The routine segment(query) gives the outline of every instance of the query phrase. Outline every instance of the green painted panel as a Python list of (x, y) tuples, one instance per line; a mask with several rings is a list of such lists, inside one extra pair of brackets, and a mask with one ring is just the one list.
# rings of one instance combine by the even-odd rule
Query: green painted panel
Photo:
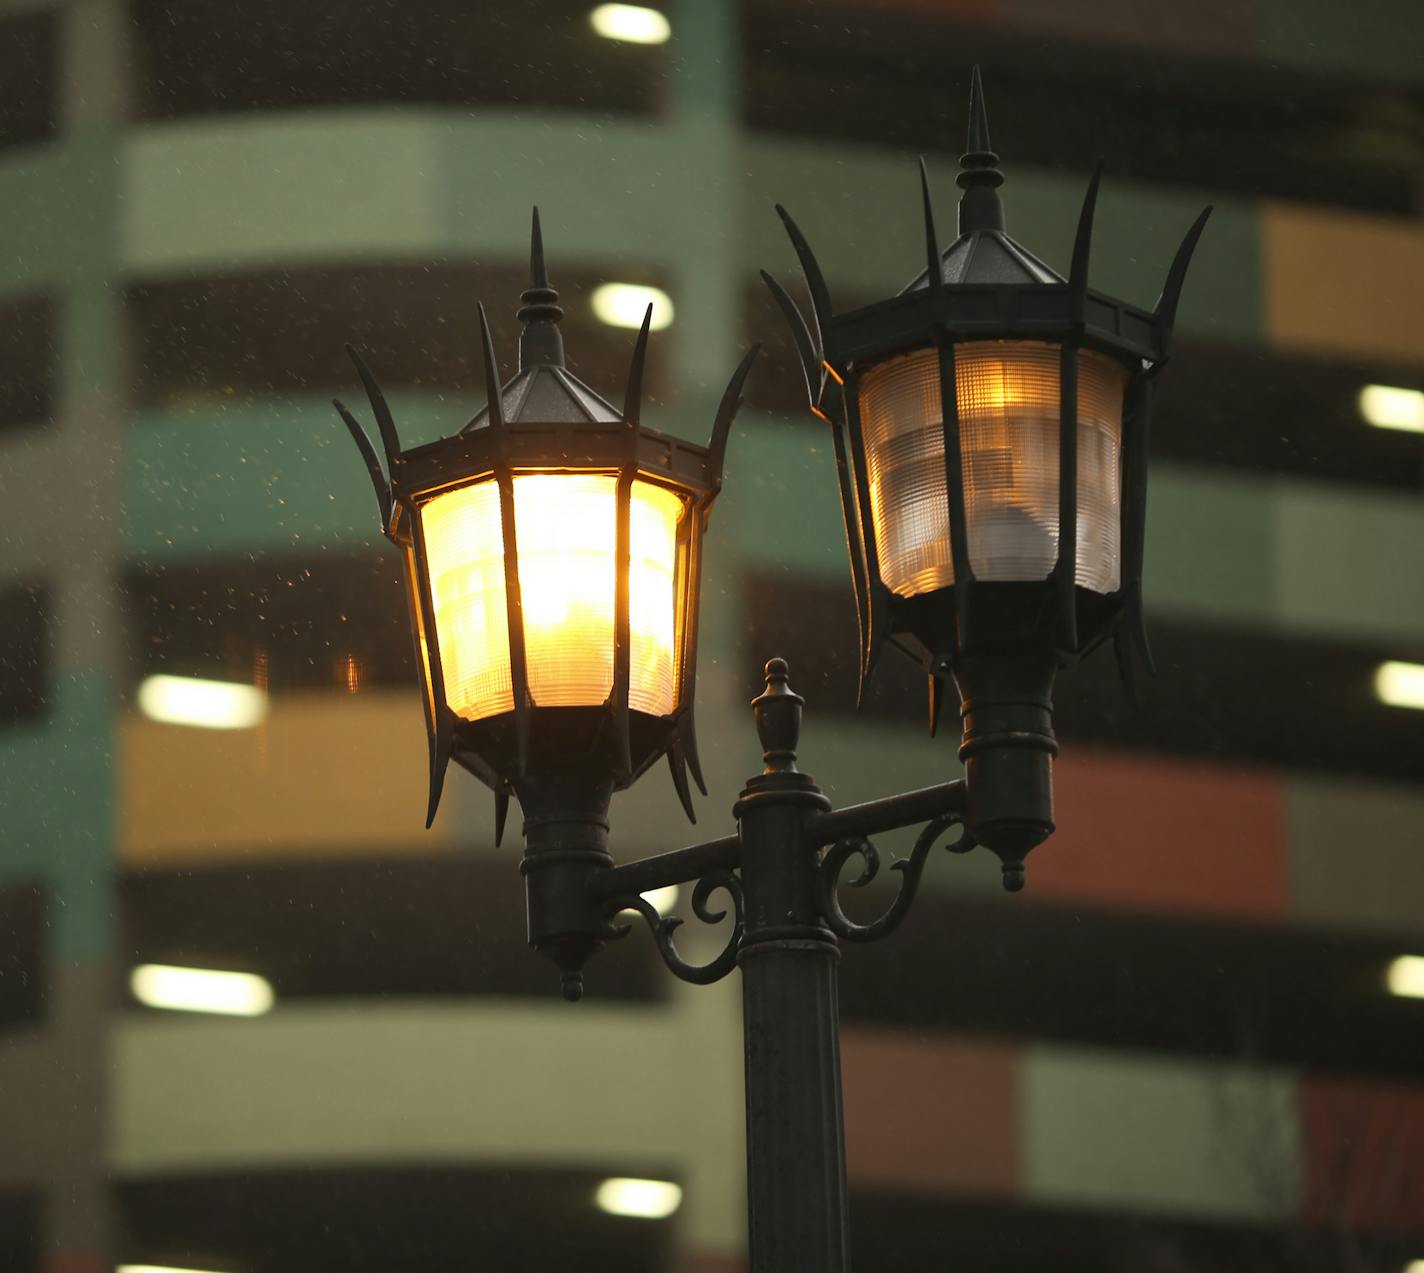
[(0, 292), (19, 292), (49, 287), (68, 282), (92, 281), (96, 273), (107, 276), (112, 265), (114, 241), (111, 212), (117, 179), (118, 130), (98, 123), (70, 132), (62, 143), (25, 148), (0, 165), (0, 241), (6, 248), (0, 255)]
[(1417, 653), (1424, 638), (1424, 508), (1417, 496), (1370, 491), (1318, 483), (1282, 485), (1278, 497), (1280, 616), (1293, 629), (1351, 636), (1362, 633), (1400, 642), (1401, 654)]
[[(125, 458), (126, 551), (138, 558), (245, 552), (258, 548), (317, 550), (326, 544), (372, 542), (380, 537), (375, 499), (358, 452), (329, 401), (313, 396), (286, 400), (242, 401), (149, 413), (136, 422)], [(479, 407), (478, 400), (449, 395), (392, 393), (389, 398), (405, 443), (410, 446), (452, 431)], [(368, 415), (358, 389), (350, 405), (361, 419)]]
[(430, 253), (441, 249), (438, 207), (441, 157), (428, 115), (387, 110), (342, 111), (215, 119), (147, 126), (130, 132), (123, 150), (122, 256), (127, 270), (140, 275), (192, 269), (220, 270), (261, 262)]
[(1144, 589), (1149, 609), (1200, 615), (1218, 620), (1260, 624), (1272, 623), (1276, 609), (1276, 523), (1274, 495), (1280, 483), (1204, 469), (1157, 466), (1150, 479)]
[(0, 733), (0, 808), (5, 812), (5, 851), (0, 856), (0, 877), (42, 876), (53, 891), (50, 906), (54, 953), (63, 960), (96, 959), (107, 947), (112, 909), (110, 882), (114, 796), (113, 757), (113, 690), (107, 677), (91, 668), (60, 675), (53, 689), (51, 713), (41, 727)]
[(1294, 1081), (1285, 1074), (1077, 1049), (1030, 1049), (1023, 1067), (1027, 1193), (1037, 1201), (1238, 1220), (1285, 1218), (1298, 1208), (1300, 1139)]
[(1418, 83), (1424, 76), (1424, 63), (1420, 40), (1420, 8), (1418, 0), (1360, 0), (1350, 5), (1334, 0), (1253, 0), (1257, 50), (1264, 60), (1312, 71), (1356, 75), (1373, 84), (1383, 79)]

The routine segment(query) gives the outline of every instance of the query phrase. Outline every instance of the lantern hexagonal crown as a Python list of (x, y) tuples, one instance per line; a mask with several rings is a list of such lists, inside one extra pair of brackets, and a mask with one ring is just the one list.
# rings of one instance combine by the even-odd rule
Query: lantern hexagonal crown
[(526, 778), (574, 771), (618, 790), (628, 786), (665, 753), (683, 807), (694, 822), (687, 772), (706, 795), (696, 745), (693, 714), (702, 547), (710, 507), (720, 489), (727, 436), (757, 348), (748, 352), (727, 386), (706, 448), (657, 432), (642, 425), (643, 374), (652, 305), (637, 337), (621, 411), (573, 376), (565, 366), (558, 294), (549, 284), (537, 208), (531, 235), (531, 285), (522, 294), (519, 370), (501, 384), (484, 308), (479, 307), (488, 403), (454, 436), (402, 451), (390, 409), (364, 359), (349, 349), (370, 401), (383, 446), (384, 467), (367, 433), (339, 401), (334, 403), (361, 452), (378, 499), (383, 532), (402, 552), (429, 742), (430, 783), (427, 827), (434, 818), (450, 760), (482, 779), (496, 794), (496, 841), (501, 837), (510, 799)]
[[(967, 151), (961, 159), (959, 236), (941, 251), (924, 164), (920, 162), (927, 268), (892, 298), (846, 313), (834, 313), (824, 276), (803, 234), (784, 208), (777, 206), (802, 268), (812, 308), (809, 322), (774, 277), (762, 275), (792, 327), (812, 411), (831, 426), (860, 633), (860, 695), (887, 641), (917, 660), (929, 676), (931, 733), (940, 716), (944, 680), (952, 674), (960, 691), (971, 796), (971, 828), (1010, 862), (1052, 830), (1048, 762), (1008, 761), (1011, 747), (1052, 755), (1051, 692), (1055, 671), (1111, 636), (1130, 691), (1139, 666), (1151, 667), (1140, 602), (1149, 419), (1153, 384), (1167, 362), (1178, 300), (1192, 253), (1211, 208), (1194, 221), (1175, 256), (1155, 310), (1145, 311), (1087, 286), (1089, 252), (1101, 164), (1091, 179), (1080, 215), (1069, 274), (1065, 279), (1007, 234), (999, 188), (1003, 179), (990, 139), (978, 67), (972, 73)], [(981, 818), (973, 815), (976, 757), (997, 747), (1004, 783), (979, 782)], [(1016, 825), (1006, 806), (1038, 782), (1040, 810)], [(1005, 797), (1004, 817), (990, 818), (985, 800), (996, 785)]]

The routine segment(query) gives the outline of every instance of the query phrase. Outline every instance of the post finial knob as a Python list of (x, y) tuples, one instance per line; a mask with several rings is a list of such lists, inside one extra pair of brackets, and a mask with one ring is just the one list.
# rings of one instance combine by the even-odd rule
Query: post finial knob
[(765, 773), (797, 773), (795, 764), (804, 699), (789, 687), (789, 669), (786, 661), (778, 657), (768, 661), (765, 666), (766, 690), (752, 702), (759, 738), (763, 746)]

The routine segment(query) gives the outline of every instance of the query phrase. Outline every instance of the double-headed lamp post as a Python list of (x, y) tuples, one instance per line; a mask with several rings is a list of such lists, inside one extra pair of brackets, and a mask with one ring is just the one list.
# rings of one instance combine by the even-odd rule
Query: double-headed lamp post
[[(950, 677), (960, 692), (965, 778), (837, 811), (795, 760), (802, 708), (781, 658), (766, 664), (766, 689), (752, 704), (766, 767), (741, 790), (733, 835), (621, 865), (608, 850), (609, 799), (664, 755), (690, 818), (689, 772), (705, 794), (692, 727), (702, 543), (753, 348), (731, 377), (705, 449), (643, 427), (640, 402), (648, 320), (638, 336), (621, 411), (568, 372), (535, 212), (517, 375), (502, 383), (481, 307), (488, 406), (453, 437), (403, 452), (387, 404), (363, 360), (352, 354), (376, 418), (385, 463), (356, 419), (336, 404), (362, 453), (380, 505), (383, 531), (402, 551), (429, 738), (431, 822), (452, 759), (494, 789), (498, 843), (512, 793), (523, 811), (529, 942), (558, 965), (566, 998), (579, 999), (587, 958), (629, 930), (619, 913), (641, 913), (669, 970), (687, 982), (710, 983), (741, 967), (744, 1005), (750, 1267), (754, 1273), (839, 1273), (848, 1267), (837, 1009), (838, 945), (888, 935), (907, 914), (929, 853), (956, 827), (951, 853), (984, 846), (1000, 857), (1006, 889), (1023, 887), (1025, 854), (1052, 832), (1052, 688), (1056, 672), (1111, 636), (1129, 686), (1147, 655), (1140, 594), (1151, 389), (1166, 361), (1183, 277), (1207, 212), (1186, 233), (1154, 311), (1139, 310), (1086, 285), (1097, 174), (1088, 188), (1066, 280), (1007, 235), (976, 68), (957, 238), (941, 252), (922, 164), (927, 269), (892, 299), (837, 315), (818, 265), (798, 226), (778, 207), (805, 275), (813, 313), (808, 323), (776, 280), (764, 275), (793, 328), (812, 409), (831, 429), (859, 620), (861, 689), (887, 641), (917, 659), (929, 678), (931, 733)], [(892, 905), (870, 924), (849, 920), (836, 897), (842, 871), (853, 856), (862, 863), (850, 886), (867, 884), (879, 866), (871, 835), (922, 823)], [(736, 917), (728, 944), (710, 963), (690, 964), (674, 946), (678, 918), (661, 916), (642, 893), (694, 881), (693, 914), (714, 923), (713, 893), (725, 893)]]

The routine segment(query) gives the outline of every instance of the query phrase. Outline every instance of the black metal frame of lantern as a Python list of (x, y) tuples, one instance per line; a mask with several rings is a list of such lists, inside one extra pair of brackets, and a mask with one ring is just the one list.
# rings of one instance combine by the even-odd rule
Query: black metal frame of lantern
[[(641, 428), (640, 395), (648, 322), (638, 336), (624, 409), (619, 413), (564, 370), (557, 298), (545, 273), (536, 212), (519, 375), (501, 385), (482, 308), (480, 312), (490, 406), (455, 437), (402, 453), (389, 409), (365, 364), (352, 352), (384, 441), (386, 468), (355, 418), (336, 404), (363, 454), (381, 509), (383, 531), (403, 550), (430, 737), (430, 821), (451, 758), (495, 790), (497, 843), (513, 793), (523, 807), (529, 941), (561, 968), (565, 997), (578, 998), (588, 956), (629, 929), (617, 917), (637, 911), (673, 974), (701, 985), (742, 969), (751, 1273), (840, 1273), (848, 1268), (837, 1005), (838, 943), (877, 940), (895, 929), (908, 912), (930, 853), (957, 827), (949, 852), (988, 846), (1003, 860), (1006, 887), (1021, 887), (1023, 854), (1051, 831), (1052, 680), (1057, 668), (1113, 634), (1127, 674), (1132, 649), (1147, 658), (1139, 598), (1150, 382), (1165, 363), (1178, 296), (1205, 212), (1182, 242), (1157, 309), (1150, 314), (1087, 289), (1086, 266), (1097, 176), (1088, 189), (1068, 280), (1060, 279), (1004, 234), (976, 68), (960, 240), (940, 255), (926, 185), (927, 285), (846, 315), (833, 315), (822, 275), (799, 230), (781, 211), (811, 289), (814, 325), (807, 325), (783, 289), (765, 277), (792, 323), (814, 411), (831, 423), (860, 622), (862, 690), (885, 640), (907, 648), (930, 672), (932, 730), (946, 673), (956, 676), (963, 702), (965, 778), (835, 811), (795, 758), (804, 701), (790, 689), (784, 660), (767, 663), (765, 691), (752, 703), (765, 763), (734, 804), (735, 834), (618, 866), (607, 851), (609, 797), (666, 753), (685, 809), (693, 817), (684, 764), (704, 791), (692, 731), (701, 539), (753, 348), (730, 379), (706, 450)], [(1121, 585), (1109, 596), (1088, 595), (1059, 564), (1044, 581), (976, 582), (969, 568), (955, 394), (955, 344), (980, 339), (1052, 341), (1060, 346), (1059, 424), (1077, 424), (1076, 350), (1095, 349), (1122, 362), (1129, 375)], [(515, 475), (545, 472), (618, 474), (615, 669), (608, 701), (588, 708), (541, 707), (529, 696), (520, 590)], [(948, 519), (956, 586), (911, 599), (894, 595), (880, 577), (857, 390), (861, 373), (886, 357), (929, 347), (938, 355)], [(422, 507), (437, 494), (484, 480), (498, 483), (513, 709), (485, 722), (459, 719), (445, 700)], [(677, 490), (685, 501), (679, 632), (682, 669), (674, 711), (642, 721), (629, 707), (629, 490), (641, 478)], [(872, 923), (850, 920), (836, 894), (851, 857), (864, 864), (850, 886), (868, 884), (880, 867), (871, 835), (921, 825), (892, 904)], [(675, 948), (676, 916), (661, 916), (644, 893), (693, 880), (692, 912), (713, 924), (712, 894), (725, 891), (734, 911), (729, 939), (713, 960), (694, 965)], [(1017, 282), (950, 283), (945, 276), (986, 233), (1005, 260), (1031, 273)], [(1059, 483), (1059, 561), (1073, 561), (1076, 485)], [(550, 377), (564, 408), (530, 413), (529, 379)], [(1076, 428), (1060, 428), (1060, 472), (1076, 472)]]
[[(997, 154), (992, 151), (978, 68), (973, 71), (967, 152), (961, 160), (960, 234), (944, 253), (939, 247), (927, 173), (920, 162), (927, 269), (893, 298), (836, 315), (821, 269), (803, 234), (784, 208), (777, 208), (799, 260), (810, 297), (811, 323), (772, 275), (762, 275), (791, 325), (812, 411), (831, 426), (861, 639), (860, 692), (862, 696), (886, 642), (917, 660), (928, 675), (930, 733), (938, 728), (946, 677), (953, 676), (960, 692), (964, 731), (961, 752), (969, 782), (969, 825), (978, 840), (1001, 856), (1006, 888), (1022, 887), (1024, 854), (1053, 831), (1051, 761), (1056, 752), (1051, 697), (1056, 672), (1112, 636), (1124, 680), (1135, 697), (1137, 665), (1152, 666), (1140, 597), (1152, 384), (1167, 363), (1178, 301), (1192, 253), (1211, 210), (1205, 208), (1183, 238), (1154, 311), (1148, 312), (1088, 287), (1089, 253), (1101, 166), (1094, 172), (1083, 202), (1066, 280), (1005, 233)], [(957, 363), (962, 346), (1004, 341), (1005, 356), (1028, 341), (1057, 348), (1057, 541), (1054, 562), (1043, 579), (982, 580), (975, 577)], [(892, 591), (882, 571), (862, 399), (865, 378), (890, 360), (917, 351), (933, 352), (937, 364), (939, 431), (953, 583), (907, 596)], [(1080, 380), (1083, 350), (1104, 355), (1127, 374), (1122, 423), (1119, 583), (1107, 594), (1080, 585), (1078, 567)]]

